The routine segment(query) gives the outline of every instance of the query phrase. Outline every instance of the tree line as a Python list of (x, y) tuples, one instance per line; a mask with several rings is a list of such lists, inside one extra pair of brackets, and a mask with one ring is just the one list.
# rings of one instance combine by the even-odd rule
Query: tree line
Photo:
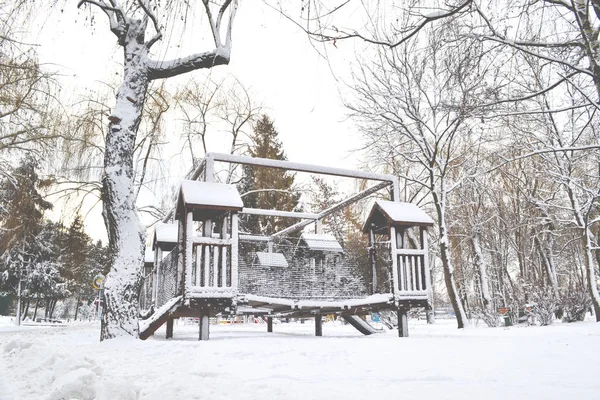
[[(31, 158), (25, 158), (10, 172), (9, 177), (0, 178), (0, 297), (5, 301), (4, 312), (20, 306), (19, 314), (23, 320), (28, 317), (33, 319), (43, 316), (37, 312), (44, 309), (43, 317), (51, 319), (57, 317), (78, 319), (80, 305), (87, 305), (94, 300), (97, 292), (92, 286), (94, 275), (107, 273), (108, 261), (107, 248), (99, 241), (94, 243), (85, 231), (81, 216), (77, 215), (68, 226), (47, 219), (44, 214), (52, 208), (52, 204), (45, 200), (41, 192), (51, 183), (47, 180), (41, 179), (37, 172), (37, 162)], [(56, 314), (56, 304), (63, 300), (60, 313)], [(63, 301), (68, 299), (74, 300), (74, 304)]]

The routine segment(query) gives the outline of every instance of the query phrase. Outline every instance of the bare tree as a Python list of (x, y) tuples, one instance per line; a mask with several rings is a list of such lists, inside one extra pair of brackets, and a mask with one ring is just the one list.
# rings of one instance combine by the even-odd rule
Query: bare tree
[(55, 96), (57, 87), (52, 74), (41, 66), (33, 45), (23, 42), (22, 34), (14, 29), (26, 23), (26, 17), (31, 10), (31, 2), (23, 0), (0, 3), (0, 174), (7, 174), (10, 169), (10, 160), (15, 159), (15, 155), (31, 152), (41, 152), (49, 148), (60, 135), (59, 126), (57, 117), (60, 105)]
[[(447, 213), (451, 201), (450, 194), (468, 177), (470, 154), (476, 137), (468, 121), (475, 109), (475, 101), (484, 88), (483, 81), (485, 66), (477, 52), (477, 43), (467, 43), (460, 49), (446, 47), (442, 37), (452, 34), (452, 27), (431, 32), (425, 44), (414, 43), (390, 50), (379, 48), (374, 62), (362, 62), (355, 76), (356, 99), (350, 106), (354, 116), (359, 120), (368, 151), (381, 162), (391, 161), (394, 172), (417, 190), (425, 193), (432, 203), (437, 216), (440, 253), (448, 296), (457, 316), (459, 329), (465, 326), (466, 320), (464, 308), (460, 301), (454, 266)], [(396, 169), (404, 164), (407, 169)]]
[(237, 10), (237, 0), (224, 0), (215, 13), (209, 0), (203, 0), (204, 9), (214, 41), (214, 50), (166, 61), (151, 58), (151, 50), (163, 37), (162, 17), (185, 12), (195, 5), (173, 1), (160, 2), (152, 0), (80, 0), (79, 6), (95, 7), (106, 15), (111, 32), (115, 35), (123, 51), (123, 81), (116, 94), (116, 103), (110, 114), (104, 156), (104, 172), (102, 183), (103, 214), (109, 237), (109, 245), (112, 256), (110, 273), (105, 284), (106, 311), (103, 315), (101, 339), (106, 339), (125, 334), (137, 336), (138, 301), (137, 296), (143, 260), (144, 233), (139, 221), (135, 201), (134, 149), (149, 85), (152, 80), (168, 78), (200, 69), (228, 64), (230, 59), (233, 21)]
[[(227, 78), (219, 82), (209, 81), (203, 84), (193, 79), (175, 95), (180, 109), (184, 113), (185, 133), (185, 144), (190, 154), (192, 163), (195, 167), (200, 157), (209, 152), (211, 136), (215, 137), (217, 133), (228, 136), (229, 146), (227, 151), (231, 154), (239, 152), (248, 143), (243, 139), (249, 137), (251, 125), (262, 112), (262, 106), (253, 99), (249, 90), (237, 78)], [(235, 166), (231, 163), (225, 181), (231, 181)], [(197, 153), (198, 141), (202, 151), (202, 155)]]

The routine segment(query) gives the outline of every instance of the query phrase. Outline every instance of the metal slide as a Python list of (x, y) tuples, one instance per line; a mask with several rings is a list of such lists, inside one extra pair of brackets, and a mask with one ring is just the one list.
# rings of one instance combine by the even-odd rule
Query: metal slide
[(383, 331), (382, 329), (378, 329), (372, 326), (367, 322), (358, 316), (356, 315), (342, 315), (343, 319), (350, 324), (360, 332), (365, 335), (369, 335), (377, 333), (382, 333)]

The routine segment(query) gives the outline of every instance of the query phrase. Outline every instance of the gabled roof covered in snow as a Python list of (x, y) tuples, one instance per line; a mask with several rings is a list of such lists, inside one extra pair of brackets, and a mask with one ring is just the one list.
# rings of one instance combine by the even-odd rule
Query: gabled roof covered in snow
[(256, 252), (256, 257), (259, 265), (269, 267), (283, 267), (287, 269), (288, 265), (287, 261), (282, 253), (272, 252)]
[(176, 245), (178, 241), (178, 223), (157, 223), (155, 230), (153, 239), (152, 250), (156, 249), (156, 247), (160, 247), (163, 251), (171, 251)]
[(337, 240), (333, 235), (327, 234), (318, 234), (302, 233), (301, 238), (309, 249), (315, 251), (321, 251), (336, 252), (343, 253), (343, 249)]
[(194, 211), (212, 210), (225, 211), (241, 211), (243, 207), (243, 202), (239, 194), (235, 185), (207, 182), (184, 180), (181, 185), (177, 202), (176, 219), (180, 218), (184, 206)]
[(381, 200), (377, 200), (374, 204), (368, 217), (363, 227), (363, 232), (367, 233), (371, 224), (374, 224), (376, 233), (381, 233), (385, 230), (383, 229), (393, 225), (412, 226), (421, 226), (426, 227), (433, 226), (434, 222), (432, 218), (427, 215), (423, 210), (416, 205), (411, 203), (397, 202)]

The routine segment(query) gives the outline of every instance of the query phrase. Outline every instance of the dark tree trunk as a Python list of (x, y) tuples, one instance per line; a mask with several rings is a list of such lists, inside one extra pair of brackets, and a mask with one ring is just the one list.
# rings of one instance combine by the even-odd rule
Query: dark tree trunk
[(57, 301), (56, 297), (55, 299), (51, 299), (50, 315), (48, 316), (51, 318), (53, 318), (53, 315), (55, 307)]
[(24, 310), (22, 314), (22, 318), (20, 318), (24, 321), (26, 319), (29, 308), (30, 303), (30, 299), (28, 297), (25, 304)]
[(38, 295), (37, 297), (34, 312), (33, 317), (33, 321), (35, 321), (37, 316), (37, 313), (39, 305), (40, 299)]
[(455, 313), (457, 320), (457, 326), (459, 329), (464, 328), (467, 319), (465, 313), (463, 305), (461, 304), (459, 296), (453, 268), (450, 257), (449, 240), (445, 217), (445, 199), (441, 199), (436, 192), (432, 191), (435, 205), (438, 216), (438, 226), (440, 237), (440, 256), (442, 263), (445, 283), (447, 290), (449, 299)]
[(79, 308), (80, 306), (81, 296), (81, 292), (78, 292), (78, 296), (77, 297), (75, 310), (74, 319), (76, 322), (78, 315)]

